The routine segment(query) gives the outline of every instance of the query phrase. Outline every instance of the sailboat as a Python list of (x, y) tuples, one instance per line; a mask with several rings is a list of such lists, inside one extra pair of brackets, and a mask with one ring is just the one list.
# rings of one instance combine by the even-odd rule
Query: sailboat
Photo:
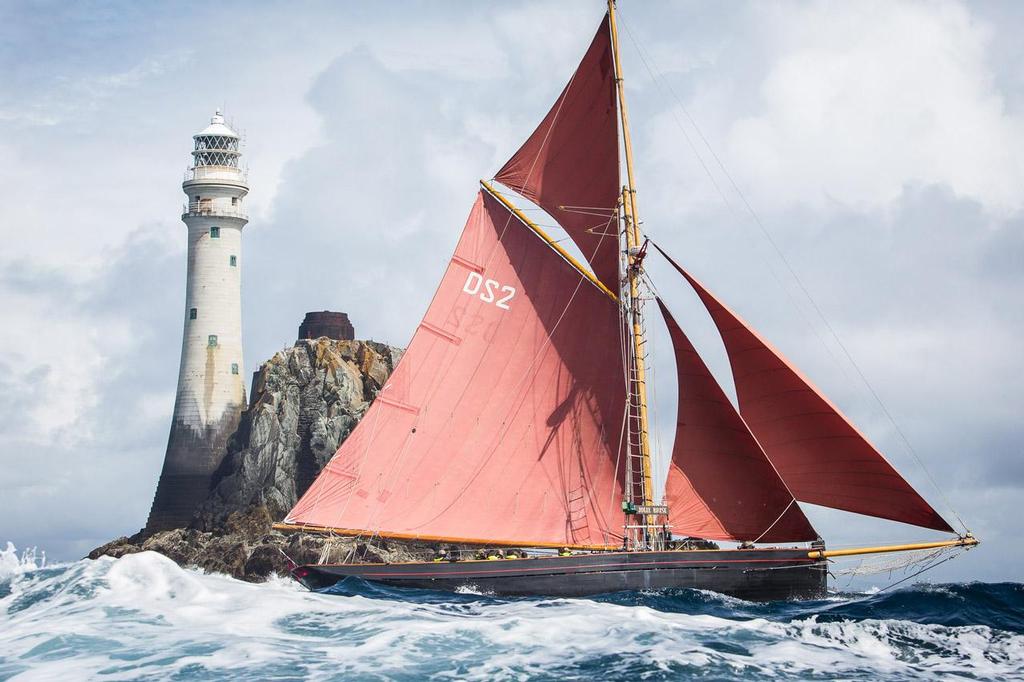
[[(439, 286), (401, 361), (354, 431), (277, 528), (283, 531), (433, 543), (442, 550), (436, 560), (397, 563), (323, 562), (291, 566), (293, 577), (311, 589), (327, 588), (350, 576), (405, 587), (451, 590), (471, 588), (499, 595), (581, 596), (624, 590), (698, 588), (755, 600), (817, 598), (826, 594), (830, 560), (839, 556), (976, 546), (970, 532), (959, 534), (805, 376), (690, 272), (641, 232), (615, 6), (613, 0), (577, 70), (541, 123), (491, 181), (481, 181), (474, 205)], [(675, 438), (664, 490), (654, 489), (647, 389), (646, 304), (653, 301), (667, 326), (675, 355), (678, 395)], [(735, 407), (666, 305), (647, 288), (644, 259), (656, 252), (693, 288), (718, 330), (730, 363), (739, 407)], [(799, 501), (948, 533), (948, 541), (829, 550), (800, 507)], [(583, 258), (575, 257), (513, 202), (513, 193), (534, 203), (562, 227)]]

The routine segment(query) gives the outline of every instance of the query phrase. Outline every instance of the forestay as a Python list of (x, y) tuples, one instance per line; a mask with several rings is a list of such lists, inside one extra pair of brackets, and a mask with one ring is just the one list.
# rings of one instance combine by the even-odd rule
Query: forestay
[(891, 465), (881, 454), (821, 392), (759, 334), (658, 247), (668, 261), (693, 287), (717, 326), (729, 358), (738, 398), (740, 414), (797, 500), (824, 506), (947, 532), (954, 532), (950, 526)]

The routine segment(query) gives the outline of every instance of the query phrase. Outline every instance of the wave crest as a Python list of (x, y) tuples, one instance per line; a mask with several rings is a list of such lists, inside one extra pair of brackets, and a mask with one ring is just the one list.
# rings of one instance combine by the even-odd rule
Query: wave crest
[(1024, 611), (1024, 586), (1012, 583), (919, 587), (870, 595), (841, 595), (818, 602), (756, 604), (691, 590), (615, 594), (598, 599), (502, 599), (484, 595), (402, 590), (357, 581), (347, 582), (334, 595), (309, 593), (283, 578), (259, 585), (180, 568), (162, 555), (147, 553), (47, 567), (26, 564), (9, 548), (0, 554), (0, 589), (0, 653), (0, 679), (23, 673), (55, 677), (247, 677), (500, 678), (537, 677), (668, 678), (684, 676), (806, 678), (826, 669), (843, 679), (913, 679), (960, 673), (982, 678), (1008, 678), (1024, 676), (1024, 636), (1018, 614)]

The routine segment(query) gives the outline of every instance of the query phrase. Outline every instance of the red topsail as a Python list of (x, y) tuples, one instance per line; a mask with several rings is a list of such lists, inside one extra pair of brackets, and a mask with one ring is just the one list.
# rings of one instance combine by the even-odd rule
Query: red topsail
[(615, 472), (626, 394), (619, 343), (618, 306), (560, 257), (490, 195), (481, 192), (435, 296), (397, 369), (354, 431), (292, 511), (286, 521), (371, 534), (529, 545), (620, 545), (622, 484)]
[(731, 365), (739, 402), (740, 413), (793, 494), (801, 501), (947, 532), (954, 532), (948, 523), (932, 508), (823, 394), (763, 338), (659, 248), (662, 254), (693, 287), (709, 312), (722, 337)]
[(608, 20), (605, 16), (591, 45), (572, 78), (540, 125), (515, 154), (498, 172), (495, 178), (535, 202), (551, 215), (568, 233), (588, 260), (596, 276), (611, 290), (618, 291), (618, 254), (617, 221), (614, 216), (619, 195), (618, 128), (612, 48)]
[(815, 540), (817, 535), (752, 434), (662, 301), (657, 301), (669, 330), (675, 352), (679, 390), (677, 428), (671, 463), (666, 483), (666, 501), (670, 507), (674, 533), (712, 539), (775, 542)]

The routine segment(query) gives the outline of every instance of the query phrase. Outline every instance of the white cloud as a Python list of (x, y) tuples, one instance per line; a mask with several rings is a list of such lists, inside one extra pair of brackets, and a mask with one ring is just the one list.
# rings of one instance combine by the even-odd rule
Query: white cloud
[(992, 29), (973, 18), (965, 6), (953, 3), (821, 2), (811, 5), (761, 6), (759, 21), (775, 52), (760, 87), (760, 110), (733, 122), (728, 135), (728, 153), (742, 180), (763, 207), (782, 207), (800, 204), (823, 208), (832, 202), (869, 210), (895, 201), (908, 185), (945, 184), (959, 197), (976, 200), (990, 211), (1004, 215), (1024, 207), (1024, 117), (1007, 111), (1002, 94), (996, 90), (987, 51)]

